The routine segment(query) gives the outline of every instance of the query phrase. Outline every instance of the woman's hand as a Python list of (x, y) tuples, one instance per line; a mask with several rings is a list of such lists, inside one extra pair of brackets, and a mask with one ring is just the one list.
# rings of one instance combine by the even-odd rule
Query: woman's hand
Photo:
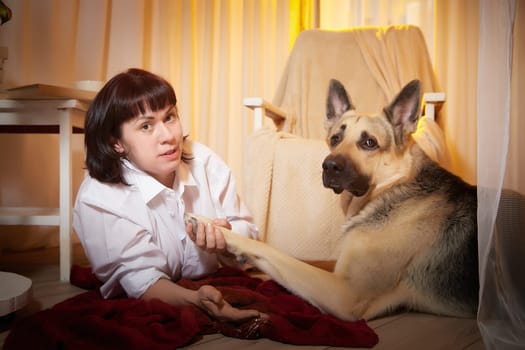
[(210, 285), (203, 285), (197, 290), (191, 290), (183, 287), (168, 279), (163, 278), (158, 280), (146, 290), (141, 299), (146, 300), (158, 299), (171, 305), (177, 306), (184, 305), (195, 305), (204, 311), (210, 316), (219, 320), (237, 322), (253, 318), (268, 319), (267, 315), (256, 310), (244, 310), (233, 307), (223, 297), (222, 293), (217, 289)]
[(195, 231), (193, 230), (193, 226), (190, 222), (186, 226), (187, 233), (192, 240), (198, 247), (211, 253), (224, 253), (226, 250), (226, 244), (224, 236), (218, 227), (223, 227), (227, 229), (231, 229), (230, 223), (225, 219), (214, 219), (212, 222), (204, 224), (199, 222)]
[(268, 319), (267, 315), (256, 310), (245, 310), (236, 308), (230, 305), (223, 297), (221, 292), (211, 285), (204, 285), (199, 288), (197, 292), (198, 300), (196, 305), (202, 309), (211, 316), (222, 321), (228, 321), (239, 322), (251, 318), (257, 318)]

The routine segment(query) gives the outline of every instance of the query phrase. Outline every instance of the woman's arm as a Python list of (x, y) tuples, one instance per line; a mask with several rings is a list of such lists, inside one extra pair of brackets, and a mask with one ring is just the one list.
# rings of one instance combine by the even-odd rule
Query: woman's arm
[(214, 287), (209, 285), (202, 286), (197, 290), (193, 290), (187, 289), (167, 279), (160, 279), (148, 288), (142, 297), (143, 300), (147, 300), (158, 299), (173, 306), (188, 305), (194, 305), (200, 308), (211, 316), (220, 320), (235, 321), (241, 321), (246, 319), (259, 317), (266, 318), (266, 315), (256, 310), (243, 310), (232, 307), (223, 297), (221, 292)]

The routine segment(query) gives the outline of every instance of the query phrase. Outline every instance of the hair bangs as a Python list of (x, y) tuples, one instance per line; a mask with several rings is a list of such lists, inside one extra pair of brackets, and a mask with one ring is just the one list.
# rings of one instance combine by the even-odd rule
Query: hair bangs
[(140, 115), (144, 115), (148, 110), (155, 111), (162, 109), (169, 105), (175, 106), (177, 101), (174, 91), (170, 85), (165, 81), (161, 79), (144, 79), (140, 76), (131, 76), (128, 82), (119, 86), (118, 92), (119, 98), (115, 100), (113, 107), (114, 109), (111, 114), (118, 117), (117, 125)]

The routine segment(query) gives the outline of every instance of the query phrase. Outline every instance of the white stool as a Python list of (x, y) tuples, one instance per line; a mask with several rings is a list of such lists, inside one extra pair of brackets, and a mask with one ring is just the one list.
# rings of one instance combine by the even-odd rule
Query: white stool
[(26, 277), (13, 273), (0, 271), (0, 317), (8, 315), (26, 306), (31, 296), (32, 281)]

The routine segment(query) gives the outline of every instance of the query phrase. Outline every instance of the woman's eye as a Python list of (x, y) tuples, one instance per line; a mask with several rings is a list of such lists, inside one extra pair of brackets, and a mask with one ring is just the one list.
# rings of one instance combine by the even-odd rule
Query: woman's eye
[(176, 112), (172, 112), (168, 114), (167, 114), (165, 118), (165, 122), (170, 122), (178, 119), (178, 114)]
[(147, 123), (143, 124), (142, 123), (141, 128), (142, 130), (147, 131), (151, 129), (151, 125)]

